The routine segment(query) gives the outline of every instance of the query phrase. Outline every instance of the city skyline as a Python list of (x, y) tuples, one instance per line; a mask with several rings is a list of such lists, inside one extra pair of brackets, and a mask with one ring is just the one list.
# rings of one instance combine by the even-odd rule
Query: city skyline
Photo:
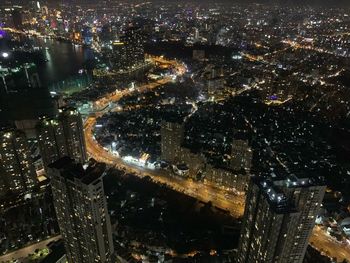
[(346, 262), (350, 257), (350, 121), (350, 8), (347, 1), (147, 1), (88, 0), (56, 1), (26, 1), (6, 0), (0, 4), (0, 262), (54, 262), (58, 263), (113, 262), (152, 262), (321, 263)]

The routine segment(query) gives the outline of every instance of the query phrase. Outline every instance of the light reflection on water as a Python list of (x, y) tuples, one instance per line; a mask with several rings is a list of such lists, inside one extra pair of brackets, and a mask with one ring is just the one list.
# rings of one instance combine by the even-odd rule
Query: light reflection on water
[(42, 83), (47, 86), (51, 86), (60, 87), (65, 84), (64, 82), (68, 83), (76, 81), (84, 82), (85, 84), (87, 76), (79, 74), (79, 70), (84, 67), (84, 62), (94, 57), (92, 50), (78, 45), (74, 45), (70, 43), (47, 39), (34, 39), (35, 45), (43, 48), (43, 52), (48, 62), (38, 65), (38, 70)]

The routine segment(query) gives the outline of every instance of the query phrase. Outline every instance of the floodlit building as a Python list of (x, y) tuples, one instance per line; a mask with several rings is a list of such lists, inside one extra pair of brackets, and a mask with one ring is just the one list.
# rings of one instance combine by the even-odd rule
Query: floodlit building
[(103, 184), (103, 177), (105, 173), (106, 165), (92, 161), (85, 170), (81, 164), (75, 163), (70, 157), (63, 157), (49, 166), (49, 175), (50, 176), (55, 208), (60, 231), (64, 241), (67, 259), (68, 263), (79, 263), (112, 262), (112, 259), (114, 251), (111, 226)]
[(246, 200), (246, 204), (237, 257), (237, 263), (273, 263), (299, 263), (303, 262), (308, 243), (326, 188), (323, 183), (319, 178), (298, 177), (293, 175), (282, 179), (267, 179), (263, 177), (253, 177), (249, 184)]

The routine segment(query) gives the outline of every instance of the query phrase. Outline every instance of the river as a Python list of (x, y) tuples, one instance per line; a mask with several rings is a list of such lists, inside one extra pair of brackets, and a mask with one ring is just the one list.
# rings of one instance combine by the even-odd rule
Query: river
[(86, 72), (79, 71), (84, 68), (86, 62), (93, 59), (94, 57), (93, 51), (89, 48), (84, 47), (80, 45), (75, 45), (71, 43), (49, 39), (31, 38), (27, 40), (31, 46), (42, 48), (42, 52), (47, 61), (41, 63), (37, 63), (38, 71), (42, 84), (50, 88), (50, 90), (65, 90), (81, 88), (87, 85), (91, 80), (90, 76)]

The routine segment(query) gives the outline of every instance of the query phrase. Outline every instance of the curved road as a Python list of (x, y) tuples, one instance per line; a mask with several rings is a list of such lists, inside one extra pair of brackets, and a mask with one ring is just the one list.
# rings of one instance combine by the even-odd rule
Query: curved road
[(94, 117), (90, 117), (86, 122), (85, 128), (85, 132), (87, 149), (91, 157), (92, 157), (98, 161), (103, 162), (116, 167), (117, 168), (136, 175), (140, 177), (144, 177), (148, 176), (155, 182), (165, 184), (174, 190), (182, 192), (199, 200), (205, 202), (212, 202), (213, 205), (230, 212), (232, 216), (238, 218), (242, 216), (244, 211), (244, 196), (238, 196), (230, 192), (211, 184), (206, 184), (175, 176), (170, 172), (163, 170), (153, 170), (126, 163), (120, 158), (107, 151), (94, 140), (93, 137), (92, 130), (95, 124), (96, 119)]
[[(153, 170), (140, 167), (129, 163), (125, 163), (122, 159), (105, 150), (94, 138), (93, 133), (93, 129), (96, 123), (96, 117), (104, 115), (101, 113), (93, 117), (89, 117), (85, 124), (85, 134), (87, 149), (90, 156), (98, 161), (103, 162), (141, 177), (149, 176), (155, 182), (165, 184), (171, 188), (186, 194), (204, 202), (212, 202), (213, 205), (228, 211), (234, 217), (238, 218), (242, 217), (244, 210), (245, 196), (240, 196), (212, 184), (193, 181), (192, 180), (174, 176), (172, 173), (164, 170)], [(330, 237), (325, 230), (315, 226), (310, 241), (314, 247), (320, 251), (326, 251), (328, 256), (337, 258), (337, 261), (340, 262), (344, 259), (350, 259), (350, 246), (343, 244), (336, 241)], [(124, 90), (120, 92), (109, 95), (99, 100), (98, 104), (103, 106), (111, 102), (116, 102), (126, 95), (138, 92), (140, 93), (154, 89), (171, 81), (171, 77), (166, 77), (162, 79), (149, 84), (144, 85), (133, 91), (128, 90)], [(177, 69), (177, 75), (179, 76), (185, 73), (185, 67), (176, 61), (169, 61), (159, 57), (153, 59), (158, 63), (170, 64)]]
[[(140, 177), (144, 177), (148, 176), (155, 182), (164, 184), (173, 189), (182, 192), (199, 200), (205, 202), (212, 202), (213, 205), (230, 212), (232, 216), (238, 218), (242, 216), (244, 211), (244, 196), (240, 195), (240, 196), (234, 194), (230, 191), (225, 190), (222, 188), (209, 183), (206, 184), (175, 176), (170, 172), (163, 170), (152, 170), (127, 163), (117, 156), (106, 150), (94, 139), (93, 130), (96, 123), (96, 118), (103, 115), (106, 112), (102, 112), (89, 117), (85, 123), (85, 134), (87, 150), (90, 156), (97, 160), (134, 174)], [(136, 93), (141, 93), (152, 90), (173, 80), (171, 77), (165, 77), (161, 79), (139, 87), (134, 90), (127, 89), (109, 94), (95, 102), (100, 108), (103, 108), (111, 102), (117, 102), (124, 96)], [(166, 60), (160, 57), (151, 57), (156, 63), (163, 64), (172, 65), (175, 69), (177, 77), (183, 75), (186, 71), (185, 67), (177, 61), (171, 60), (173, 61)]]

